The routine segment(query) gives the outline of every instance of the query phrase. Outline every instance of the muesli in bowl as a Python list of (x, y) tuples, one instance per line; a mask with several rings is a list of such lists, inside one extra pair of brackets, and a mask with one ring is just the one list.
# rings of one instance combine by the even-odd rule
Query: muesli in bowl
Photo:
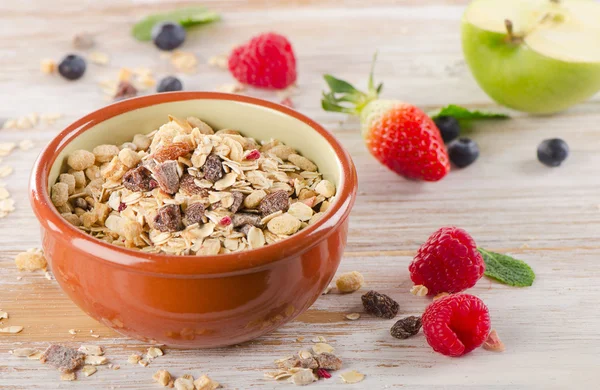
[(131, 141), (121, 145), (101, 144), (90, 150), (74, 150), (67, 157), (67, 167), (51, 188), (51, 201), (66, 220), (92, 236), (116, 245), (146, 252), (179, 255), (215, 255), (257, 248), (283, 240), (315, 222), (327, 210), (336, 193), (335, 185), (321, 176), (316, 165), (293, 148), (275, 139), (257, 141), (231, 129), (214, 130), (196, 116), (182, 119), (169, 115), (169, 121), (148, 134), (136, 134)]

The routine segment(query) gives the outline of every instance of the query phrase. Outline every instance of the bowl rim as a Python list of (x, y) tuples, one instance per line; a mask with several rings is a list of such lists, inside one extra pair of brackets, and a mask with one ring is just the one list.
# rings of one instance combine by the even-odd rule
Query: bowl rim
[[(44, 229), (58, 234), (68, 241), (67, 245), (74, 245), (74, 239), (77, 239), (77, 246), (80, 250), (93, 254), (94, 258), (129, 270), (150, 273), (181, 275), (218, 274), (245, 271), (270, 264), (307, 251), (335, 231), (348, 216), (355, 201), (357, 188), (357, 175), (355, 167), (349, 154), (334, 136), (313, 120), (291, 108), (261, 99), (247, 96), (216, 92), (198, 92), (186, 91), (155, 94), (123, 100), (98, 109), (68, 125), (46, 145), (34, 163), (30, 179), (30, 201), (35, 214)], [(336, 200), (321, 218), (316, 223), (281, 241), (259, 248), (232, 253), (206, 256), (147, 253), (114, 245), (91, 236), (72, 225), (62, 217), (51, 201), (48, 189), (48, 182), (50, 171), (61, 151), (72, 141), (84, 132), (100, 123), (116, 116), (138, 109), (160, 104), (189, 100), (223, 100), (249, 104), (277, 111), (301, 121), (319, 133), (333, 149), (341, 168), (339, 185), (337, 189)]]

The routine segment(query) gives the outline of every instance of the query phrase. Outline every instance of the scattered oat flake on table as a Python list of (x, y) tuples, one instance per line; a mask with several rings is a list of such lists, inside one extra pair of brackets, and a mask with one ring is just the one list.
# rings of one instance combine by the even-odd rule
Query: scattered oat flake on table
[(74, 381), (76, 380), (76, 376), (75, 372), (69, 372), (67, 373), (62, 373), (60, 376), (60, 380), (63, 381)]
[(179, 50), (175, 50), (171, 55), (170, 58), (172, 65), (178, 70), (187, 73), (193, 73), (196, 71), (196, 67), (198, 63), (197, 57), (192, 53)]
[(106, 357), (102, 356), (86, 355), (84, 361), (86, 365), (91, 365), (95, 366), (100, 365), (104, 365), (108, 363), (108, 359)]
[(359, 313), (350, 313), (345, 316), (346, 319), (353, 321), (357, 320), (361, 317)]
[(2, 142), (4, 143), (0, 143), (0, 157), (3, 157), (8, 155), (15, 149), (16, 145), (16, 143), (12, 142)]
[(314, 337), (311, 341), (316, 343), (323, 342), (327, 342), (326, 338), (322, 336), (318, 336)]
[(40, 360), (43, 354), (41, 351), (38, 351), (33, 354), (27, 357), (28, 359), (35, 360)]
[(110, 60), (110, 57), (105, 53), (97, 51), (94, 51), (89, 54), (88, 58), (90, 62), (95, 64), (104, 66), (105, 65), (109, 64)]
[(9, 198), (8, 199), (4, 199), (0, 200), (0, 218), (4, 218), (5, 217), (11, 212), (15, 210), (14, 205), (14, 200)]
[(82, 369), (82, 371), (87, 378), (97, 372), (97, 369), (93, 366), (89, 365), (85, 365)]
[(20, 150), (25, 151), (32, 149), (34, 147), (34, 143), (30, 139), (26, 139), (19, 142), (19, 146), (18, 144)]
[(41, 122), (45, 124), (46, 125), (53, 125), (56, 121), (62, 117), (62, 114), (58, 113), (45, 113), (47, 114), (42, 114), (40, 117)]
[(92, 334), (91, 337), (98, 338), (100, 337), (100, 335)]
[(128, 357), (128, 363), (133, 364), (138, 364), (139, 362), (142, 358), (140, 355), (136, 354), (133, 354)]
[(20, 348), (12, 351), (12, 355), (16, 357), (28, 357), (40, 352), (36, 349), (30, 348)]
[(19, 253), (15, 258), (15, 263), (19, 270), (34, 271), (46, 269), (47, 265), (47, 261), (43, 255), (42, 251), (36, 248), (32, 248), (25, 252)]
[(241, 92), (245, 90), (245, 86), (239, 83), (227, 83), (219, 86), (216, 89), (217, 92), (232, 93), (237, 93)]
[(413, 295), (421, 297), (426, 296), (428, 293), (428, 288), (423, 285), (415, 285), (410, 289), (410, 293)]
[(160, 348), (156, 347), (149, 347), (147, 351), (147, 357), (151, 359), (153, 359), (160, 356), (163, 356), (164, 353), (163, 352)]
[(3, 178), (8, 176), (12, 174), (13, 172), (13, 168), (10, 166), (6, 166), (0, 166), (0, 178)]
[(301, 369), (293, 374), (290, 379), (290, 383), (291, 382), (296, 385), (301, 385), (299, 386), (307, 385), (311, 383), (316, 381), (318, 379), (314, 374), (312, 370), (313, 369)]
[(221, 387), (220, 383), (211, 379), (208, 375), (202, 375), (192, 383), (194, 384), (196, 390), (214, 390)]
[(318, 354), (325, 353), (332, 353), (335, 349), (330, 345), (326, 343), (316, 343), (312, 348), (313, 352), (318, 355)]
[(215, 67), (226, 70), (228, 69), (228, 56), (224, 54), (219, 55), (213, 56), (208, 59), (208, 64)]
[(9, 317), (7, 312), (0, 311), (0, 319), (8, 319)]
[(354, 370), (340, 374), (341, 379), (342, 378), (343, 383), (352, 384), (357, 383), (363, 381), (365, 377), (365, 375)]
[(53, 279), (51, 274), (47, 271), (44, 273), (44, 277), (48, 280), (52, 281)]
[(69, 329), (68, 332), (69, 333), (72, 335), (78, 334), (76, 333), (78, 332), (74, 329)]
[(504, 352), (505, 350), (505, 345), (500, 339), (496, 331), (497, 330), (492, 330), (489, 335), (486, 341), (484, 342), (483, 347), (484, 349), (495, 352)]
[(0, 333), (9, 333), (14, 334), (19, 333), (25, 328), (22, 326), (7, 326), (9, 327), (0, 328)]
[(104, 351), (102, 347), (94, 345), (81, 345), (78, 351), (83, 353), (87, 355), (100, 356), (104, 355)]
[(153, 374), (152, 379), (156, 382), (157, 382), (164, 387), (168, 387), (170, 380), (171, 382), (171, 374), (166, 370), (160, 370)]

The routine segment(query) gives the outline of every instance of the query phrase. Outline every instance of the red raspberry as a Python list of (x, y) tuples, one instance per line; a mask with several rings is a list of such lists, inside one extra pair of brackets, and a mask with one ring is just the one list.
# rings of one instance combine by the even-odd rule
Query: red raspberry
[(480, 298), (467, 294), (455, 294), (438, 299), (427, 307), (422, 317), (423, 332), (429, 345), (437, 352), (454, 357), (461, 356), (481, 346), (486, 340), (490, 332), (491, 326), (488, 309)]
[(284, 36), (274, 33), (265, 33), (253, 38), (248, 42), (235, 48), (229, 57), (228, 62), (228, 66), (231, 73), (239, 82), (257, 87), (272, 89), (283, 89), (294, 83), (297, 77), (295, 56), (291, 44)]
[(452, 293), (460, 292), (474, 286), (482, 276), (485, 270), (485, 266), (482, 256), (477, 250), (475, 242), (467, 232), (455, 227), (443, 227), (434, 233), (421, 247), (409, 267), (411, 278), (415, 285), (424, 285), (428, 290), (428, 295), (436, 295), (443, 292)]

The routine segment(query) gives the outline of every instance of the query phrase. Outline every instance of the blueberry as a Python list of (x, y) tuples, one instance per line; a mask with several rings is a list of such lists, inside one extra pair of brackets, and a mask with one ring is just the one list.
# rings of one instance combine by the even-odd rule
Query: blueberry
[(569, 152), (569, 148), (566, 142), (561, 139), (555, 138), (553, 139), (547, 139), (541, 142), (537, 150), (537, 156), (539, 161), (543, 164), (550, 167), (555, 167), (560, 165), (568, 156)]
[(173, 50), (182, 45), (186, 37), (186, 31), (180, 24), (171, 22), (164, 22), (156, 24), (153, 28), (151, 34), (154, 43), (159, 49), (167, 51)]
[(157, 90), (158, 93), (162, 92), (179, 91), (183, 89), (183, 85), (179, 79), (173, 76), (168, 76), (164, 78), (163, 78), (158, 85)]
[(449, 116), (441, 116), (434, 119), (434, 121), (440, 132), (444, 142), (447, 143), (453, 140), (459, 136), (460, 128), (459, 122), (455, 117)]
[(449, 144), (448, 149), (449, 158), (454, 165), (459, 168), (463, 168), (468, 166), (474, 162), (479, 156), (479, 148), (477, 144), (472, 140), (468, 138), (459, 138)]
[(61, 76), (69, 80), (76, 80), (82, 77), (85, 72), (86, 68), (86, 63), (84, 59), (78, 55), (70, 54), (65, 57), (60, 63), (58, 67), (58, 70)]

